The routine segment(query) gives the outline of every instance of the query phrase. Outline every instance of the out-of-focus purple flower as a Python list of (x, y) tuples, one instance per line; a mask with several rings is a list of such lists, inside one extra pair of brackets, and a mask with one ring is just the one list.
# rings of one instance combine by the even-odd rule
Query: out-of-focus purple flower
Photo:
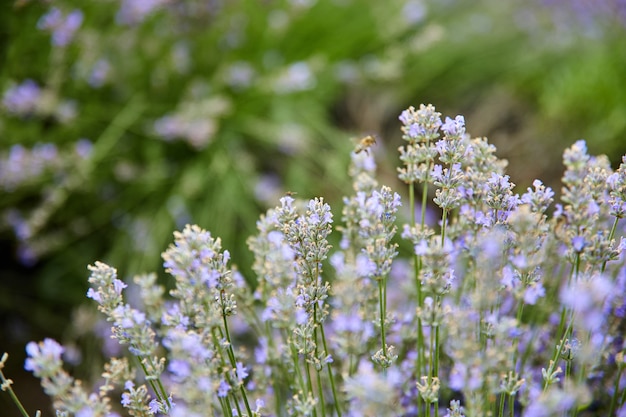
[(316, 82), (315, 76), (308, 63), (301, 61), (300, 62), (296, 62), (289, 66), (281, 77), (277, 81), (275, 87), (276, 91), (283, 94), (309, 90), (315, 86)]
[(130, 25), (139, 24), (151, 14), (155, 12), (165, 4), (165, 0), (123, 0), (121, 7), (117, 14), (117, 19), (119, 23)]
[(53, 339), (47, 338), (43, 341), (38, 343), (33, 342), (29, 342), (26, 347), (26, 352), (28, 356), (25, 362), (24, 369), (32, 372), (37, 376), (47, 376), (52, 375), (62, 366), (61, 357), (65, 349)]
[(92, 69), (88, 79), (88, 84), (95, 88), (99, 88), (103, 86), (107, 80), (110, 74), (111, 70), (111, 65), (108, 60), (104, 59), (99, 59), (95, 64)]
[(89, 139), (81, 138), (76, 142), (75, 146), (75, 150), (79, 157), (87, 159), (91, 154), (93, 148), (93, 144)]
[(95, 414), (96, 416), (94, 409), (90, 407), (84, 407), (75, 414), (75, 417), (93, 417)]
[(9, 88), (4, 94), (2, 103), (9, 113), (20, 115), (28, 115), (34, 113), (37, 108), (37, 105), (41, 97), (42, 93), (40, 88), (35, 81), (28, 79), (21, 84)]
[(584, 236), (576, 236), (572, 238), (572, 246), (575, 251), (579, 253), (582, 252), (586, 244)]
[(469, 368), (464, 364), (460, 362), (456, 362), (452, 370), (450, 376), (450, 388), (460, 391), (466, 388), (469, 390), (477, 390), (482, 384), (482, 371), (477, 367), (473, 367)]
[(406, 20), (410, 24), (415, 24), (419, 23), (424, 20), (427, 14), (427, 9), (424, 1), (416, 0), (409, 0), (404, 5), (402, 14)]
[(365, 253), (360, 253), (356, 258), (356, 271), (359, 276), (364, 278), (370, 276), (376, 272), (376, 265)]
[(35, 265), (38, 259), (38, 256), (34, 249), (30, 245), (24, 244), (19, 244), (17, 251), (17, 256), (21, 264), (27, 267), (31, 267)]
[(234, 89), (242, 90), (248, 88), (252, 83), (255, 73), (253, 68), (248, 62), (242, 61), (233, 63), (229, 68), (228, 71), (226, 78), (227, 78), (226, 82)]
[(227, 396), (229, 391), (232, 390), (230, 386), (225, 380), (221, 380), (219, 386), (218, 385), (217, 395), (222, 398)]
[(159, 119), (154, 122), (154, 130), (156, 134), (162, 137), (165, 141), (170, 141), (174, 139), (178, 136), (181, 129), (180, 125), (180, 121), (178, 117), (174, 116), (167, 115)]
[(538, 282), (528, 287), (527, 288), (524, 294), (524, 303), (531, 305), (535, 305), (538, 299), (545, 296), (545, 289), (541, 283), (542, 282)]
[(72, 40), (75, 33), (81, 25), (83, 20), (83, 12), (77, 9), (64, 16), (58, 7), (52, 7), (49, 12), (40, 18), (37, 24), (37, 27), (42, 30), (46, 30), (52, 32), (52, 44), (55, 46), (67, 46)]
[(155, 133), (166, 141), (172, 141), (176, 139), (182, 139), (197, 149), (203, 149), (212, 139), (218, 127), (217, 122), (213, 119), (211, 114), (198, 115), (172, 114), (161, 117), (154, 122), (153, 127)]
[(188, 377), (191, 373), (191, 365), (186, 361), (178, 359), (173, 359), (168, 365), (168, 370), (174, 375), (182, 380)]
[(611, 301), (616, 294), (614, 290), (615, 286), (610, 280), (602, 276), (596, 276), (586, 281), (580, 280), (565, 288), (561, 291), (560, 296), (563, 305), (577, 313), (580, 321), (584, 328), (590, 331), (596, 331), (602, 327), (606, 322), (604, 306)]

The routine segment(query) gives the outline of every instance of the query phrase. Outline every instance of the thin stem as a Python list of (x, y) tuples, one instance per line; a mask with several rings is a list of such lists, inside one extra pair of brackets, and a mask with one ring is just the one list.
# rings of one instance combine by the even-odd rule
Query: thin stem
[[(614, 415), (615, 409), (616, 411), (616, 406), (618, 397), (619, 387), (621, 376), (624, 369), (624, 365), (620, 365), (618, 369), (617, 375), (615, 379), (614, 393), (611, 399), (610, 407), (608, 415), (610, 416)], [(624, 395), (626, 395), (626, 388), (624, 391)]]
[(622, 392), (622, 400), (621, 398), (620, 403), (622, 406), (626, 405), (626, 390), (625, 388)]
[(160, 379), (151, 377), (144, 363), (144, 357), (140, 355), (135, 355), (135, 357), (139, 363), (139, 364), (143, 371), (147, 381), (156, 395), (160, 401), (166, 401), (169, 409), (171, 406), (168, 398), (161, 389), (164, 387), (160, 384), (158, 385), (155, 383), (155, 379), (160, 382)]
[(379, 295), (379, 308), (380, 316), (381, 336), (381, 340), (383, 355), (386, 359), (387, 353), (385, 335), (385, 315), (386, 313), (384, 307), (384, 293), (383, 289), (384, 285), (383, 279), (378, 279)]
[[(236, 362), (228, 325), (224, 309), (222, 309), (222, 315), (224, 327), (226, 338), (228, 342), (228, 347), (227, 352), (233, 369), (236, 369)], [(246, 391), (244, 385), (242, 381), (240, 388), (241, 393), (248, 415), (252, 416), (252, 411), (248, 401)], [(225, 296), (224, 291), (221, 291), (220, 295), (223, 297)]]
[(229, 402), (228, 397), (219, 397), (219, 401), (222, 409), (223, 414), (226, 416), (232, 417), (232, 409)]
[(440, 328), (438, 325), (435, 329), (435, 350), (434, 371), (434, 376), (438, 377), (439, 366), (440, 352)]
[[(316, 377), (318, 389), (318, 394), (320, 402), (321, 416), (325, 417), (326, 413), (326, 409), (323, 389), (320, 370), (319, 371), (316, 366)], [(313, 319), (316, 325), (313, 330), (313, 339), (315, 342), (314, 352), (315, 358), (319, 357), (318, 353), (317, 334), (317, 330), (319, 326), (319, 323), (317, 319), (317, 303), (313, 303)]]
[(498, 414), (499, 417), (503, 417), (504, 415), (505, 396), (504, 394), (501, 394), (500, 397), (499, 409)]
[(321, 370), (316, 372), (316, 377), (319, 395), (318, 394), (320, 402), (321, 415), (324, 417), (326, 416), (326, 406), (324, 398), (322, 382), (321, 377)]
[[(272, 328), (269, 321), (265, 321), (265, 336), (267, 340), (269, 352), (276, 352), (277, 350), (274, 343), (274, 339), (272, 336)], [(280, 389), (275, 389), (274, 394), (276, 410), (276, 414), (278, 415), (280, 410), (279, 405), (282, 403), (281, 398), (281, 393), (284, 392)], [(277, 364), (281, 369), (284, 375), (287, 375), (287, 372), (284, 371), (283, 365), (281, 361), (278, 361)], [(275, 363), (273, 359), (271, 359), (271, 363)]]
[[(307, 382), (308, 392), (313, 393), (313, 387), (312, 380), (310, 372), (310, 368), (308, 363), (305, 359), (304, 363), (307, 380)], [(317, 412), (316, 408), (313, 408), (313, 417), (317, 417)]]
[[(307, 393), (307, 387), (305, 383), (299, 363), (298, 354), (296, 349), (293, 343), (289, 343), (292, 359), (298, 382), (300, 389), (303, 393)], [(287, 339), (287, 337), (284, 338)]]
[(442, 219), (441, 234), (441, 244), (442, 248), (444, 246), (446, 229), (447, 217), (448, 210), (447, 209), (443, 209)]
[[(157, 379), (156, 377), (156, 382), (163, 398), (162, 397), (162, 402), (163, 400), (166, 402), (168, 409), (171, 409), (172, 405), (171, 406), (170, 400), (159, 376)], [(147, 358), (149, 363), (153, 370), (154, 368), (155, 370), (155, 366), (153, 362), (152, 363), (152, 358)]]
[(29, 415), (21, 403), (19, 399), (13, 390), (11, 386), (12, 381), (6, 379), (1, 369), (4, 365), (5, 362), (8, 357), (8, 353), (4, 353), (0, 362), (0, 378), (3, 390), (7, 390), (11, 398), (18, 408), (23, 417), (29, 417)]
[[(570, 319), (567, 327), (564, 332), (564, 334), (560, 341), (557, 345), (555, 351), (552, 363), (548, 370), (548, 375), (551, 375), (552, 373), (556, 369), (558, 358), (561, 354), (564, 346), (566, 337), (571, 330), (572, 326), (572, 320)], [(544, 384), (544, 391), (546, 391), (548, 387), (548, 381), (546, 380)]]
[(431, 326), (430, 330), (429, 345), (429, 350), (431, 353), (429, 356), (429, 382), (431, 381), (434, 375), (434, 353), (433, 355), (435, 348), (435, 332), (432, 326)]
[[(337, 414), (338, 417), (342, 417), (342, 414), (334, 379), (331, 364), (327, 362), (327, 367), (329, 378), (330, 380), (334, 403)], [(323, 326), (320, 323), (320, 330), (324, 351), (325, 356), (328, 356), (328, 348)]]
[[(231, 393), (233, 400), (233, 401), (237, 410), (237, 415), (240, 416), (242, 415), (241, 408), (239, 402), (235, 396), (234, 392)], [(227, 396), (226, 398), (228, 398)]]
[[(424, 357), (424, 344), (423, 327), (421, 319), (418, 316), (417, 321), (417, 342), (416, 373), (416, 377), (419, 377), (423, 371), (425, 362)], [(421, 259), (417, 254), (413, 253), (414, 267), (414, 277), (417, 296), (417, 303), (418, 307), (423, 308), (423, 303), (422, 286), (420, 278), (422, 264), (421, 263)], [(412, 227), (416, 227), (415, 208), (415, 200), (414, 183), (409, 183), (409, 198), (412, 226)], [(423, 227), (425, 223), (426, 206), (427, 196), (427, 189), (428, 185), (426, 180), (423, 185), (422, 194), (421, 221), (421, 226)], [(418, 410), (420, 401), (421, 396), (418, 396)]]

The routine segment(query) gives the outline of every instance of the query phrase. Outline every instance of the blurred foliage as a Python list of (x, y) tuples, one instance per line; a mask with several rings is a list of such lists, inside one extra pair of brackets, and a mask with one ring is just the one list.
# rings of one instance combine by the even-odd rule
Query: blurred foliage
[[(257, 215), (286, 191), (297, 192), (301, 198), (324, 195), (338, 213), (341, 196), (350, 187), (346, 175), (349, 151), (356, 136), (372, 132), (381, 136), (378, 152), (389, 181), (394, 181), (399, 134), (397, 116), (408, 105), (430, 101), (450, 116), (461, 113), (478, 123), (467, 131), (489, 136), (512, 162), (519, 158), (511, 176), (526, 185), (544, 172), (557, 177), (562, 169), (557, 159), (565, 146), (580, 137), (586, 138), (592, 153), (608, 153), (615, 164), (626, 150), (626, 58), (624, 16), (616, 12), (596, 13), (591, 21), (570, 2), (431, 1), (283, 0), (146, 1), (114, 0), (89, 2), (20, 0), (2, 7), (0, 90), (4, 94), (0, 118), (0, 243), (9, 262), (3, 268), (1, 310), (24, 317), (35, 311), (63, 307), (64, 315), (85, 296), (87, 264), (100, 259), (118, 267), (123, 275), (160, 270), (158, 255), (172, 239), (172, 231), (194, 222), (221, 237), (246, 277), (253, 284), (245, 239), (253, 232)], [(58, 316), (40, 314), (27, 320), (49, 329), (58, 327)]]

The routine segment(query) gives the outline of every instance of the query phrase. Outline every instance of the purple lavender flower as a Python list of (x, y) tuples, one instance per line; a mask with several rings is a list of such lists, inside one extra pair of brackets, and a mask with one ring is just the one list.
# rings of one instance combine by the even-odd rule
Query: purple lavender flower
[(580, 279), (572, 285), (561, 289), (560, 298), (563, 304), (577, 313), (579, 323), (586, 329), (592, 332), (598, 331), (606, 322), (605, 311), (604, 306), (611, 302), (615, 295), (614, 288), (614, 283), (610, 280), (602, 276), (595, 276), (588, 279)]
[(237, 362), (236, 365), (236, 373), (237, 379), (239, 383), (243, 383), (244, 379), (248, 377), (249, 373), (248, 374), (248, 370), (241, 362)]
[(534, 191), (529, 187), (526, 193), (521, 196), (521, 202), (526, 204), (530, 204), (532, 211), (535, 211), (543, 213), (549, 206), (553, 200), (554, 194), (553, 190), (549, 187), (545, 187), (540, 180), (534, 180), (533, 183)]
[(224, 380), (221, 380), (218, 387), (217, 393), (218, 397), (226, 397), (231, 389), (230, 385)]
[(120, 10), (118, 11), (117, 18), (118, 22), (128, 25), (132, 25), (141, 23), (151, 15), (163, 7), (167, 0), (123, 0)]
[(89, 139), (81, 138), (76, 142), (75, 146), (75, 150), (79, 157), (86, 159), (90, 156), (93, 149), (93, 144)]
[(452, 137), (458, 137), (462, 136), (465, 132), (465, 118), (461, 115), (457, 115), (454, 120), (446, 116), (445, 123), (441, 127), (441, 129), (447, 136)]
[(150, 413), (155, 414), (159, 411), (160, 407), (159, 401), (156, 399), (152, 399), (149, 403), (148, 407), (150, 411)]
[(294, 63), (287, 67), (281, 77), (279, 77), (275, 84), (275, 91), (280, 94), (286, 94), (294, 92), (310, 90), (316, 85), (317, 81), (313, 72), (309, 64), (303, 61), (299, 61)]
[(88, 82), (91, 86), (95, 88), (99, 88), (103, 86), (109, 77), (111, 72), (111, 65), (107, 59), (101, 59), (96, 62), (91, 71), (89, 75)]
[(21, 84), (12, 87), (4, 93), (2, 103), (9, 113), (25, 116), (34, 113), (37, 109), (38, 103), (42, 95), (42, 91), (35, 81), (28, 79)]
[(186, 361), (178, 359), (173, 359), (168, 365), (168, 369), (179, 381), (184, 379), (188, 377), (191, 373), (191, 365)]
[(32, 371), (37, 377), (45, 377), (53, 375), (60, 369), (62, 364), (61, 359), (64, 349), (59, 343), (52, 339), (47, 338), (42, 342), (37, 343), (33, 342), (29, 342), (26, 347), (26, 350), (28, 357), (25, 362), (24, 368), (29, 371)]
[(42, 30), (47, 30), (52, 32), (52, 44), (55, 46), (63, 47), (68, 45), (72, 40), (76, 31), (78, 30), (82, 23), (83, 19), (83, 13), (79, 10), (74, 10), (65, 17), (57, 7), (52, 7), (48, 13), (42, 16), (38, 22), (37, 27)]
[(545, 296), (545, 289), (541, 283), (541, 281), (527, 287), (524, 293), (524, 303), (531, 305), (535, 305), (538, 299)]

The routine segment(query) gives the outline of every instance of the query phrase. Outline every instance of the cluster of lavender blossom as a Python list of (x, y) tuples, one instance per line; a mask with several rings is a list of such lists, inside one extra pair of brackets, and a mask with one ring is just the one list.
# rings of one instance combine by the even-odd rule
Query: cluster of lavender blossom
[[(128, 357), (111, 358), (94, 387), (73, 378), (62, 367), (63, 346), (51, 339), (28, 343), (26, 367), (41, 379), (44, 391), (53, 398), (57, 416), (227, 416), (516, 416), (531, 417), (593, 415), (626, 417), (626, 370), (624, 331), (626, 311), (626, 269), (621, 220), (626, 212), (626, 157), (615, 172), (605, 156), (590, 156), (582, 140), (565, 150), (562, 202), (553, 206), (554, 192), (537, 179), (524, 194), (518, 196), (488, 140), (468, 136), (463, 116), (443, 119), (431, 104), (401, 113), (404, 144), (400, 151), (399, 177), (408, 187), (408, 201), (403, 206), (399, 195), (375, 179), (376, 166), (371, 149), (358, 148), (351, 155), (352, 194), (344, 198), (338, 248), (331, 248), (328, 239), (335, 221), (329, 205), (320, 198), (302, 202), (287, 194), (257, 222), (258, 233), (248, 239), (258, 286), (253, 290), (235, 268), (229, 267), (230, 253), (206, 230), (189, 225), (174, 234), (174, 243), (162, 254), (166, 271), (174, 279), (169, 295), (153, 273), (133, 278), (141, 299), (131, 306), (125, 295), (127, 285), (112, 267), (98, 261), (90, 267), (88, 295), (111, 324), (113, 338), (128, 348)], [(440, 222), (428, 225), (425, 214), (429, 195), (441, 214)], [(407, 221), (398, 237), (396, 217), (407, 213)], [(3, 389), (10, 389), (10, 382), (2, 375)], [(415, 196), (422, 194), (421, 210)], [(403, 247), (412, 248), (402, 257)]]

